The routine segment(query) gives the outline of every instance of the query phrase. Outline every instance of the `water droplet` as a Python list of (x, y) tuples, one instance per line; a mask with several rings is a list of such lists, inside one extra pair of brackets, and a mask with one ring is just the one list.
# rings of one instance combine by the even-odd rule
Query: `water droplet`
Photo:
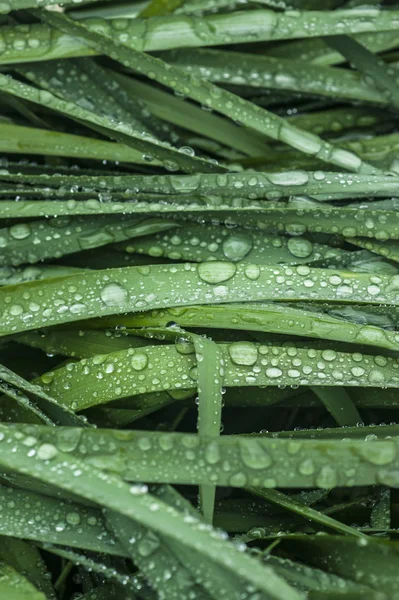
[(247, 278), (254, 281), (258, 279), (260, 276), (260, 269), (258, 265), (254, 264), (250, 264), (246, 265), (244, 273)]
[(381, 442), (383, 441), (375, 442), (371, 441), (369, 442), (365, 442), (360, 449), (360, 453), (363, 458), (369, 462), (375, 465), (385, 465), (391, 463), (395, 459), (396, 455), (396, 448), (394, 443), (390, 442)]
[(287, 241), (287, 246), (292, 255), (298, 258), (305, 258), (310, 256), (313, 250), (313, 244), (305, 238), (299, 237), (292, 237)]
[(140, 352), (133, 355), (131, 359), (131, 366), (137, 371), (141, 371), (145, 369), (147, 367), (148, 363), (148, 355)]
[(252, 366), (256, 363), (258, 356), (257, 348), (253, 343), (249, 342), (236, 342), (238, 343), (233, 343), (228, 346), (228, 352), (231, 359), (236, 365)]
[(110, 283), (103, 288), (100, 293), (100, 297), (106, 306), (119, 306), (127, 303), (128, 297), (128, 291), (119, 284), (115, 283)]
[(214, 284), (220, 283), (226, 281), (230, 279), (235, 275), (236, 271), (236, 266), (234, 263), (226, 262), (214, 261), (216, 262), (206, 262), (199, 264), (198, 269), (198, 274), (201, 279), (207, 283)]
[(250, 236), (245, 234), (235, 234), (229, 236), (223, 243), (223, 252), (227, 259), (236, 262), (243, 260), (252, 249), (252, 240)]
[(69, 512), (71, 513), (67, 513), (66, 518), (67, 523), (71, 525), (79, 525), (81, 521), (81, 517), (80, 517), (79, 513), (75, 512)]
[(261, 441), (248, 439), (239, 440), (240, 453), (243, 463), (247, 466), (254, 469), (264, 469), (268, 468), (272, 464), (272, 460), (270, 455), (262, 446)]
[(337, 475), (335, 469), (329, 465), (324, 465), (321, 469), (317, 475), (315, 481), (316, 486), (323, 489), (329, 489), (337, 486)]
[(37, 452), (37, 457), (42, 460), (50, 460), (54, 458), (58, 453), (58, 452), (57, 448), (53, 445), (52, 444), (44, 443), (39, 448)]

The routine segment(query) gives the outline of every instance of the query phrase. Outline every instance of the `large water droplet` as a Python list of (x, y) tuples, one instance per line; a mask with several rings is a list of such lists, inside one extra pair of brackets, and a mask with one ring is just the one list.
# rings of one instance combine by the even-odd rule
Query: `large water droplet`
[(229, 345), (228, 349), (229, 355), (231, 359), (234, 363), (238, 365), (251, 366), (255, 364), (257, 360), (258, 356), (257, 348), (253, 343), (249, 342), (237, 342)]
[(198, 274), (201, 279), (206, 282), (212, 284), (220, 283), (228, 280), (232, 278), (235, 274), (236, 270), (236, 266), (234, 263), (226, 262), (214, 261), (216, 262), (207, 262), (201, 263), (198, 267)]
[(110, 283), (105, 286), (100, 292), (100, 296), (105, 305), (112, 307), (122, 305), (126, 303), (128, 299), (128, 293), (126, 289), (119, 284), (115, 283)]
[(245, 258), (252, 248), (252, 240), (250, 236), (245, 234), (235, 234), (229, 236), (223, 243), (223, 252), (227, 259), (232, 261), (237, 262)]

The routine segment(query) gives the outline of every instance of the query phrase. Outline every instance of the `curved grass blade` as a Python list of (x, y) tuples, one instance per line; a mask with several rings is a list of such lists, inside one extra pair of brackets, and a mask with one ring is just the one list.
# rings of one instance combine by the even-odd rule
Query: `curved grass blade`
[(100, 128), (110, 137), (123, 144), (130, 146), (146, 154), (150, 154), (164, 163), (175, 165), (173, 168), (189, 171), (200, 169), (212, 171), (219, 171), (224, 170), (209, 161), (189, 156), (180, 152), (170, 145), (160, 141), (153, 137), (136, 129), (126, 122), (119, 122), (115, 119), (107, 115), (100, 115), (75, 103), (69, 102), (57, 97), (48, 91), (39, 89), (8, 76), (0, 74), (0, 89), (14, 96), (24, 98), (34, 103), (56, 111), (78, 121), (86, 121), (96, 128)]
[[(341, 53), (327, 45), (322, 39), (299, 39), (295, 41), (272, 46), (264, 50), (266, 54), (281, 58), (295, 59), (317, 65), (329, 66), (344, 63), (345, 59)], [(354, 39), (368, 49), (371, 53), (378, 53), (397, 48), (398, 44), (397, 36), (395, 31), (380, 31), (374, 32), (360, 33), (353, 36)]]
[(308, 597), (312, 600), (317, 597), (326, 600), (337, 600), (344, 598), (354, 600), (361, 597), (370, 600), (377, 600), (377, 597), (370, 588), (362, 584), (338, 576), (321, 569), (317, 569), (304, 564), (300, 562), (295, 562), (289, 559), (265, 553), (262, 556), (264, 563), (272, 565), (276, 572), (286, 579), (290, 583), (301, 589), (308, 591)]
[(79, 553), (68, 548), (61, 547), (48, 543), (42, 544), (38, 543), (37, 545), (46, 551), (61, 557), (65, 560), (101, 577), (101, 581), (110, 581), (125, 589), (129, 589), (127, 600), (135, 600), (134, 591), (138, 591), (141, 587), (137, 580), (137, 577), (128, 575), (119, 571), (113, 566), (107, 566), (107, 561), (98, 556), (92, 558), (83, 553)]
[[(351, 10), (319, 11), (298, 11), (277, 12), (265, 9), (199, 16), (176, 15), (143, 19), (120, 20), (114, 19), (110, 21), (93, 19), (82, 21), (93, 31), (97, 31), (111, 39), (122, 30), (128, 45), (135, 50), (146, 52), (182, 47), (195, 47), (313, 37), (335, 34), (353, 34), (365, 32), (393, 31), (397, 29), (398, 11), (359, 8)], [(67, 38), (58, 34), (53, 34), (48, 27), (33, 25), (28, 28), (15, 28), (3, 27), (1, 32), (6, 41), (11, 40), (0, 58), (3, 64), (77, 56), (94, 54), (81, 38), (76, 39), (70, 32)], [(39, 41), (29, 47), (27, 42), (29, 38)], [(102, 53), (99, 48), (96, 53)]]
[(330, 162), (351, 171), (367, 173), (374, 173), (378, 170), (364, 162), (354, 154), (333, 146), (314, 135), (300, 130), (283, 119), (244, 100), (203, 80), (182, 73), (177, 69), (152, 56), (131, 49), (124, 44), (117, 43), (106, 38), (103, 31), (99, 33), (88, 30), (85, 26), (75, 22), (61, 15), (51, 14), (47, 11), (40, 13), (41, 18), (46, 22), (68, 33), (83, 37), (88, 43), (124, 65), (154, 80), (167, 87), (225, 115), (262, 134), (292, 146), (305, 153), (317, 156), (326, 162)]
[[(2, 401), (2, 407), (1, 411), (3, 420), (9, 419), (8, 420), (16, 422), (22, 421), (23, 422), (44, 423), (51, 426), (55, 423), (37, 406), (23, 393), (19, 389), (12, 386), (1, 378), (0, 381), (0, 391), (8, 398), (16, 402), (16, 406), (12, 406), (13, 403), (7, 402), (3, 396)], [(0, 365), (0, 378), (4, 367)], [(6, 413), (6, 408), (9, 408), (7, 416)]]
[[(44, 391), (42, 386), (29, 382), (3, 365), (0, 365), (0, 376), (1, 380), (7, 387), (7, 395), (11, 394), (14, 399), (18, 401), (21, 406), (38, 416), (48, 424), (52, 425), (55, 423), (66, 425), (87, 427), (88, 425), (86, 421), (74, 413), (68, 406), (64, 406)], [(30, 402), (25, 393), (33, 395), (36, 399), (37, 407)], [(12, 388), (14, 388), (24, 393), (16, 395)], [(44, 418), (44, 414), (49, 416)], [(4, 405), (1, 409), (4, 410)]]
[[(312, 269), (306, 265), (295, 267), (267, 267), (263, 265), (234, 263), (214, 261), (200, 264), (142, 266), (95, 271), (0, 288), (0, 307), (3, 317), (0, 335), (8, 335), (52, 325), (72, 322), (86, 318), (146, 310), (173, 306), (182, 307), (194, 304), (215, 304), (245, 301), (279, 300), (292, 301), (309, 298), (309, 288), (312, 288), (310, 298), (319, 302), (370, 304), (397, 306), (399, 302), (398, 287), (398, 276), (380, 275), (377, 283), (375, 275), (323, 269)], [(184, 295), (179, 294), (184, 288)]]
[(308, 520), (317, 523), (323, 527), (336, 531), (340, 533), (364, 539), (367, 539), (366, 536), (353, 527), (344, 524), (312, 508), (301, 503), (281, 492), (277, 490), (269, 489), (256, 489), (251, 487), (247, 489), (250, 493), (263, 499), (270, 503), (283, 508)]
[(384, 240), (383, 242), (375, 239), (371, 239), (361, 238), (356, 237), (351, 239), (350, 243), (375, 253), (395, 262), (399, 262), (399, 245), (397, 240)]
[(53, 61), (44, 65), (40, 63), (23, 67), (19, 66), (17, 71), (29, 80), (65, 100), (76, 104), (105, 117), (110, 116), (120, 122), (129, 123), (131, 127), (145, 135), (176, 144), (180, 141), (179, 136), (170, 130), (169, 126), (152, 115), (147, 106), (141, 102), (136, 100), (135, 96), (128, 96), (115, 79), (110, 80), (108, 73), (103, 67), (89, 58), (73, 60)]
[(235, 303), (218, 306), (194, 306), (183, 309), (170, 309), (147, 312), (142, 312), (129, 316), (109, 317), (96, 321), (92, 320), (85, 323), (85, 327), (106, 328), (122, 325), (128, 328), (149, 327), (166, 327), (171, 323), (176, 323), (181, 327), (196, 327), (227, 330), (259, 331), (272, 333), (283, 334), (326, 340), (343, 341), (360, 345), (378, 347), (393, 351), (397, 351), (399, 339), (396, 332), (351, 321), (344, 321), (345, 317), (337, 318), (321, 312), (299, 309), (289, 306), (274, 304), (249, 303), (243, 304)]
[[(236, 262), (249, 262), (259, 264), (294, 264), (310, 263), (328, 258), (346, 256), (345, 251), (316, 243), (302, 236), (297, 236), (290, 238), (285, 238), (280, 235), (268, 236), (264, 230), (253, 230), (237, 227), (232, 231), (226, 227), (207, 224), (205, 226), (181, 222), (182, 226), (170, 233), (159, 234), (118, 245), (118, 249), (131, 253), (146, 254), (153, 257), (164, 257), (174, 260), (182, 260), (200, 262), (211, 260), (230, 260)], [(277, 222), (270, 218), (268, 230)], [(280, 220), (277, 227), (281, 231), (282, 224)]]
[(380, 105), (389, 105), (390, 101), (385, 94), (367, 84), (360, 75), (352, 71), (302, 63), (292, 59), (281, 59), (253, 54), (212, 50), (186, 50), (174, 51), (160, 55), (164, 60), (182, 69), (187, 73), (219, 84), (281, 90), (308, 95), (334, 97), (342, 101), (355, 101)]
[[(235, 342), (228, 345), (219, 345), (225, 365), (224, 385), (228, 387), (273, 386), (291, 385), (300, 386), (345, 386), (367, 387), (380, 386), (394, 388), (399, 387), (398, 359), (391, 357), (344, 353), (330, 349), (322, 350), (297, 347), (293, 345), (279, 346), (270, 346), (245, 342)], [(81, 410), (118, 399), (166, 390), (184, 390), (197, 386), (198, 376), (195, 359), (192, 355), (179, 351), (179, 346), (163, 345), (123, 351), (82, 360), (78, 363), (73, 363), (41, 376), (41, 383), (47, 392), (57, 398), (60, 403)]]
[(15, 224), (8, 228), (0, 229), (0, 239), (2, 247), (1, 265), (14, 266), (29, 263), (33, 264), (45, 260), (54, 258), (58, 259), (66, 255), (98, 247), (120, 241), (174, 227), (174, 224), (165, 220), (155, 219), (125, 219), (121, 216), (109, 217), (96, 216), (91, 218), (63, 219), (59, 218), (28, 223), (21, 223)]
[[(59, 498), (54, 498), (30, 491), (0, 486), (0, 498), (2, 502), (2, 517), (0, 525), (0, 535), (9, 537), (10, 543), (18, 543), (11, 538), (21, 538), (46, 543), (50, 543), (120, 556), (127, 556), (122, 547), (107, 528), (100, 509), (64, 501)], [(72, 448), (75, 440), (78, 444), (79, 431), (75, 430), (68, 435), (67, 429), (64, 435), (60, 435), (60, 444)], [(26, 445), (27, 451), (35, 442), (33, 436)]]
[(44, 333), (33, 332), (17, 337), (16, 342), (26, 344), (32, 347), (41, 349), (48, 354), (59, 354), (76, 358), (85, 358), (94, 356), (100, 354), (106, 354), (123, 350), (127, 350), (128, 348), (145, 346), (147, 342), (141, 338), (136, 337), (117, 332), (113, 333), (109, 332), (77, 330), (59, 330), (56, 329), (43, 332)]
[(366, 543), (360, 545), (361, 551), (359, 551), (359, 543), (350, 536), (324, 536), (312, 536), (292, 535), (282, 542), (282, 547), (295, 555), (317, 567), (322, 567), (327, 552), (329, 556), (328, 562), (330, 571), (340, 576), (370, 587), (375, 590), (384, 592), (390, 596), (398, 587), (396, 569), (398, 548), (397, 543), (380, 540), (374, 538)]
[(45, 595), (41, 592), (26, 578), (12, 567), (4, 563), (0, 563), (0, 593), (8, 600), (46, 600)]
[[(142, 153), (124, 145), (69, 133), (54, 131), (48, 131), (36, 128), (7, 123), (0, 123), (0, 151), (16, 154), (44, 155), (49, 156), (60, 156), (72, 158), (116, 161), (139, 164), (147, 164)], [(159, 165), (158, 161), (153, 160), (153, 165)]]
[[(211, 531), (199, 526), (198, 522), (187, 522), (182, 520), (179, 512), (157, 498), (158, 510), (153, 511), (154, 497), (149, 493), (136, 494), (117, 476), (101, 471), (84, 461), (78, 459), (50, 444), (46, 446), (38, 456), (27, 457), (22, 440), (12, 444), (15, 451), (11, 452), (10, 445), (4, 444), (0, 459), (3, 468), (10, 468), (17, 472), (24, 472), (28, 469), (31, 476), (40, 481), (46, 480), (51, 472), (53, 486), (68, 490), (82, 497), (95, 502), (103, 507), (117, 512), (170, 538), (181, 541), (189, 548), (195, 550), (229, 571), (239, 575), (241, 579), (251, 584), (268, 598), (277, 600), (283, 595), (288, 600), (301, 600), (301, 595), (274, 574), (272, 570), (260, 565), (256, 560), (247, 554), (240, 552), (229, 542), (222, 537), (211, 535)], [(9, 435), (5, 434), (4, 442)]]
[(247, 155), (263, 155), (268, 148), (268, 144), (251, 131), (210, 112), (204, 110), (199, 106), (189, 103), (178, 97), (146, 83), (136, 78), (128, 77), (120, 73), (112, 72), (113, 77), (131, 94), (133, 94), (147, 105), (156, 116), (179, 127), (183, 128), (240, 151)]
[[(65, 488), (77, 495), (124, 514), (129, 505), (141, 512), (128, 515), (138, 521), (143, 516), (141, 523), (174, 539), (186, 543), (179, 535), (196, 528), (195, 524), (185, 523), (177, 515), (165, 520), (165, 510), (161, 504), (158, 511), (149, 510), (154, 498), (147, 494), (132, 494), (114, 473), (117, 473), (127, 481), (140, 482), (145, 478), (146, 482), (197, 485), (208, 484), (210, 480), (219, 486), (276, 488), (317, 488), (326, 489), (381, 484), (397, 488), (398, 453), (396, 440), (364, 440), (338, 439), (277, 439), (264, 436), (234, 436), (224, 435), (217, 438), (169, 432), (80, 429), (81, 435), (79, 447), (67, 453), (60, 451), (56, 437), (66, 432), (76, 433), (76, 429), (14, 424), (2, 425), (0, 429), (5, 441), (12, 435), (13, 445), (3, 444), (0, 460), (4, 468), (18, 472), (29, 464), (29, 475), (35, 479), (46, 480), (46, 471), (63, 459), (71, 466), (62, 473), (51, 480), (53, 486)], [(186, 546), (200, 551), (205, 556), (228, 569), (229, 543), (223, 557), (214, 558), (215, 547), (210, 544), (205, 551), (193, 547), (194, 540), (192, 535)], [(38, 442), (31, 447), (37, 451), (35, 457), (27, 457), (24, 443), (15, 440), (14, 432), (27, 431), (26, 436), (34, 436)], [(210, 447), (221, 456), (218, 462), (208, 462), (207, 455)], [(180, 455), (189, 445), (192, 452), (193, 460), (183, 462)], [(114, 485), (113, 501), (107, 499), (104, 489), (111, 481)], [(54, 453), (53, 447), (57, 453), (47, 465), (40, 457), (47, 453)], [(202, 527), (200, 537), (205, 544), (210, 531)], [(104, 479), (101, 493), (97, 482), (99, 471)], [(218, 540), (217, 549), (226, 548), (226, 542)], [(127, 490), (116, 498), (116, 490)], [(73, 475), (75, 470), (82, 471), (81, 475)], [(173, 531), (171, 522), (178, 523)], [(121, 495), (124, 508), (119, 504)], [(11, 455), (11, 449), (16, 447), (16, 451)], [(230, 468), (225, 470), (227, 462)], [(44, 445), (43, 451), (38, 451)]]
[(165, 594), (172, 600), (179, 600), (187, 595), (194, 600), (206, 600), (209, 596), (195, 582), (185, 568), (170, 551), (168, 538), (164, 538), (126, 517), (113, 511), (106, 511), (105, 516), (109, 526), (133, 560), (144, 574), (151, 585), (161, 596)]
[(363, 73), (366, 78), (366, 82), (370, 87), (370, 82), (373, 87), (381, 91), (389, 104), (396, 108), (399, 108), (399, 87), (396, 82), (397, 75), (394, 69), (386, 64), (382, 59), (379, 59), (365, 47), (357, 41), (348, 36), (337, 35), (325, 38), (326, 42), (344, 56), (348, 60), (355, 65), (357, 69)]
[(313, 392), (321, 401), (336, 421), (339, 426), (352, 426), (363, 421), (347, 390), (343, 389), (337, 389), (333, 387), (323, 387), (325, 386), (315, 387), (311, 387)]
[(20, 539), (2, 537), (0, 553), (5, 561), (17, 571), (23, 573), (33, 586), (46, 595), (47, 600), (55, 600), (56, 598), (53, 586), (51, 582), (51, 576), (37, 548), (30, 544)]

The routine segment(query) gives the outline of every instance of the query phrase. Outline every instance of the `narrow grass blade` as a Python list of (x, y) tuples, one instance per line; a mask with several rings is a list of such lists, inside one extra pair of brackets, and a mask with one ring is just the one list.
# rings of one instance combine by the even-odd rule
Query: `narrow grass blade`
[[(353, 34), (366, 32), (393, 31), (397, 28), (398, 11), (359, 8), (350, 10), (322, 11), (298, 11), (277, 12), (265, 9), (200, 16), (175, 15), (145, 19), (122, 20), (122, 29), (131, 48), (145, 52), (181, 47), (195, 47), (301, 38), (342, 34)], [(18, 40), (17, 44), (9, 44), (2, 56), (2, 64), (94, 54), (84, 42), (70, 34), (67, 38), (58, 34), (53, 35), (48, 27), (32, 25), (28, 28), (3, 28), (2, 33), (6, 41), (13, 38)], [(121, 29), (117, 19), (96, 21), (90, 19), (85, 22), (92, 31), (99, 30), (110, 39)], [(28, 47), (27, 42), (30, 37), (39, 42)]]
[(370, 523), (371, 527), (376, 529), (387, 530), (391, 529), (391, 490), (388, 488), (380, 488), (378, 498), (374, 506), (371, 514)]
[[(216, 439), (194, 434), (142, 431), (117, 431), (106, 429), (82, 429), (79, 446), (68, 454), (59, 450), (57, 437), (66, 432), (77, 435), (76, 429), (7, 424), (0, 427), (5, 441), (21, 430), (36, 438), (35, 455), (27, 458), (25, 444), (15, 441), (12, 445), (3, 444), (0, 460), (4, 468), (18, 472), (25, 472), (29, 463), (29, 476), (43, 481), (47, 479), (43, 468), (53, 466), (63, 459), (72, 465), (63, 473), (64, 484), (55, 474), (50, 482), (56, 487), (63, 487), (78, 495), (124, 514), (129, 510), (124, 501), (136, 512), (127, 515), (172, 538), (182, 542), (181, 536), (188, 530), (196, 529), (195, 525), (185, 523), (172, 513), (170, 519), (165, 519), (165, 508), (160, 504), (158, 511), (151, 511), (150, 506), (155, 500), (147, 494), (134, 495), (113, 473), (117, 473), (127, 481), (140, 482), (145, 478), (146, 482), (197, 485), (208, 484), (210, 480), (219, 486), (278, 488), (318, 488), (325, 489), (382, 484), (392, 487), (398, 487), (397, 469), (398, 463), (397, 444), (395, 440), (363, 440), (339, 439), (304, 439), (298, 440), (269, 438), (265, 436), (235, 436), (223, 435)], [(215, 544), (221, 552), (227, 547), (223, 556), (215, 557), (215, 545), (194, 548), (195, 541), (193, 536), (187, 546), (201, 552), (210, 559), (229, 569), (228, 560), (242, 555), (229, 552), (230, 544), (220, 540)], [(220, 460), (211, 465), (206, 458), (208, 447), (219, 450)], [(181, 453), (189, 445), (194, 459), (181, 462)], [(112, 484), (114, 489), (113, 502), (106, 496), (105, 487)], [(203, 527), (199, 537), (205, 545), (210, 531)], [(42, 457), (54, 452), (53, 447), (57, 453), (46, 466)], [(103, 489), (99, 490), (98, 469), (102, 469)], [(84, 461), (80, 460), (82, 446), (85, 453)], [(85, 475), (72, 475), (77, 470)], [(66, 479), (66, 472), (74, 483)], [(120, 495), (115, 497), (115, 487)], [(11, 448), (18, 449), (11, 455)], [(229, 470), (223, 468), (228, 462)], [(125, 496), (119, 490), (126, 490)]]
[[(170, 390), (189, 389), (197, 386), (197, 372), (194, 356), (179, 353), (174, 345), (149, 346), (145, 349), (132, 349), (107, 355), (100, 355), (74, 363), (41, 376), (41, 383), (48, 394), (52, 394), (62, 404), (80, 410), (131, 396), (162, 391), (166, 388)], [(396, 373), (398, 362), (397, 358), (337, 352), (331, 349), (323, 350), (296, 347), (292, 344), (280, 347), (257, 344), (250, 342), (236, 342), (229, 345), (220, 345), (225, 365), (225, 387), (273, 386), (278, 385), (349, 386), (372, 387), (378, 385), (397, 389), (399, 382)], [(162, 374), (169, 364), (174, 366), (175, 372), (169, 372), (167, 379)], [(158, 378), (147, 366), (155, 363), (159, 365), (157, 370)]]
[(166, 15), (173, 12), (180, 6), (184, 4), (185, 0), (151, 0), (147, 6), (143, 9), (142, 9), (138, 15), (138, 17), (145, 18), (156, 16)]
[[(0, 533), (11, 545), (18, 542), (12, 538), (21, 538), (29, 540), (62, 545), (121, 556), (127, 556), (122, 547), (107, 529), (104, 518), (99, 509), (74, 503), (65, 502), (59, 498), (53, 498), (31, 491), (0, 486), (0, 497), (2, 501), (2, 518), (0, 526)], [(59, 444), (71, 448), (78, 443), (79, 437), (78, 429), (69, 433), (67, 429), (59, 439)], [(27, 451), (35, 444), (35, 438), (26, 438), (30, 442), (26, 445)], [(15, 511), (24, 506), (24, 515)]]
[(35, 348), (39, 348), (48, 354), (58, 354), (78, 358), (83, 358), (92, 357), (99, 354), (106, 354), (136, 347), (145, 346), (147, 342), (141, 338), (135, 337), (131, 335), (123, 335), (123, 332), (109, 333), (111, 332), (76, 330), (59, 330), (55, 329), (41, 333), (33, 332), (17, 337), (16, 341), (22, 344), (26, 344)]
[(198, 526), (198, 522), (188, 523), (181, 519), (179, 512), (157, 499), (158, 510), (153, 511), (154, 497), (149, 493), (136, 494), (117, 476), (104, 473), (93, 467), (48, 443), (37, 456), (27, 458), (23, 443), (17, 442), (13, 447), (14, 453), (4, 444), (0, 460), (3, 468), (10, 468), (18, 472), (25, 472), (28, 467), (30, 475), (39, 480), (46, 480), (51, 469), (53, 485), (61, 489), (67, 489), (84, 498), (99, 503), (104, 507), (115, 511), (173, 539), (184, 542), (189, 548), (193, 549), (234, 573), (238, 572), (241, 578), (252, 584), (255, 588), (265, 593), (266, 597), (277, 600), (283, 593), (287, 600), (300, 600), (301, 595), (274, 574), (272, 570), (262, 565), (248, 554), (240, 552), (231, 543), (218, 536), (212, 536), (210, 531)]
[(111, 317), (86, 322), (84, 326), (98, 328), (115, 327), (122, 325), (129, 328), (148, 327), (166, 327), (171, 323), (175, 323), (184, 328), (198, 327), (216, 329), (255, 331), (259, 331), (320, 339), (340, 341), (362, 345), (384, 348), (396, 352), (398, 341), (396, 332), (391, 331), (344, 319), (344, 315), (340, 318), (335, 318), (331, 315), (320, 312), (303, 310), (287, 306), (275, 304), (245, 304), (235, 303), (218, 306), (194, 306), (183, 309), (171, 309), (159, 311), (141, 312), (134, 315), (121, 317)]
[[(85, 421), (74, 413), (72, 409), (59, 403), (52, 397), (43, 390), (43, 387), (27, 381), (1, 364), (0, 371), (0, 378), (7, 386), (11, 386), (24, 392), (32, 395), (37, 398), (37, 403), (41, 413), (48, 414), (51, 420), (57, 423), (65, 425), (88, 426)], [(34, 411), (38, 416), (39, 414), (31, 403), (28, 404), (25, 400), (26, 396), (21, 396), (22, 404), (26, 404), (26, 408)], [(48, 418), (46, 420), (47, 424), (51, 424)]]
[(42, 265), (33, 267), (30, 266), (17, 268), (9, 267), (0, 267), (0, 285), (13, 285), (30, 281), (54, 277), (67, 275), (83, 271), (85, 269), (58, 265)]
[[(23, 573), (27, 580), (36, 588), (46, 596), (47, 600), (55, 600), (56, 596), (51, 581), (51, 576), (37, 548), (30, 544), (20, 539), (2, 537), (1, 542), (0, 555), (4, 561), (18, 572)], [(7, 499), (10, 504), (10, 493)], [(4, 519), (5, 515), (1, 518)]]
[[(351, 171), (369, 173), (378, 172), (375, 168), (365, 163), (357, 156), (347, 151), (335, 147), (331, 147), (329, 143), (314, 135), (300, 130), (291, 125), (285, 120), (252, 104), (239, 99), (233, 94), (202, 80), (183, 74), (177, 69), (152, 56), (132, 50), (128, 47), (107, 39), (104, 34), (91, 31), (82, 25), (60, 15), (41, 12), (41, 18), (51, 25), (61, 28), (64, 32), (82, 36), (91, 45), (127, 66), (147, 76), (151, 73), (151, 78), (161, 84), (171, 88), (176, 92), (184, 95), (229, 117), (240, 121), (244, 125), (262, 134), (292, 146), (306, 153), (317, 156), (326, 162), (330, 162)], [(240, 108), (237, 113), (239, 103)]]
[(348, 36), (342, 36), (338, 35), (325, 38), (327, 43), (343, 55), (348, 60), (355, 65), (357, 69), (363, 73), (366, 78), (366, 83), (381, 91), (389, 104), (396, 108), (399, 108), (399, 87), (396, 82), (397, 75), (394, 69), (390, 66), (386, 65), (382, 59), (378, 59), (374, 54), (357, 41)]
[(8, 600), (46, 600), (45, 595), (36, 588), (22, 575), (15, 570), (10, 566), (4, 563), (0, 565), (0, 593)]
[(344, 524), (308, 506), (303, 505), (285, 494), (276, 490), (266, 489), (247, 488), (250, 493), (289, 511), (299, 515), (307, 520), (317, 523), (323, 527), (328, 528), (343, 534), (359, 537), (363, 539), (367, 539), (365, 535), (360, 532), (353, 527)]
[(339, 426), (352, 426), (363, 421), (347, 390), (343, 389), (337, 389), (333, 387), (325, 387), (321, 386), (311, 388), (334, 418)]
[[(398, 587), (396, 574), (397, 552), (397, 543), (374, 539), (361, 545), (362, 553), (357, 551), (359, 541), (349, 536), (330, 536), (324, 540), (322, 536), (290, 536), (282, 544), (283, 549), (290, 548), (289, 552), (317, 567), (322, 566), (324, 557), (329, 554), (329, 571), (348, 579), (354, 580), (359, 584), (369, 586), (375, 590), (387, 593), (389, 596)], [(380, 573), (385, 576), (375, 576), (376, 570)]]
[[(277, 58), (297, 58), (298, 60), (318, 65), (336, 65), (345, 62), (345, 58), (339, 51), (335, 50), (321, 39), (299, 39), (292, 42), (275, 45), (265, 49), (266, 54), (274, 56)], [(397, 36), (395, 31), (382, 31), (373, 33), (372, 32), (355, 34), (353, 37), (356, 41), (366, 47), (370, 52), (377, 53), (397, 48), (398, 44)]]
[[(40, 186), (50, 186), (55, 189), (66, 186), (81, 186), (86, 188), (86, 196), (93, 197), (96, 191), (101, 192), (105, 185), (109, 192), (121, 192), (120, 198), (131, 199), (131, 191), (128, 196), (125, 191), (134, 189), (137, 200), (148, 198), (159, 201), (192, 199), (194, 206), (200, 195), (201, 200), (200, 206), (204, 209), (205, 204), (216, 205), (212, 200), (213, 195), (222, 198), (227, 203), (228, 199), (239, 198), (244, 205), (259, 207), (251, 201), (258, 199), (275, 200), (291, 196), (312, 196), (325, 201), (361, 198), (368, 198), (372, 187), (374, 196), (386, 198), (397, 193), (399, 177), (395, 175), (370, 175), (315, 171), (294, 170), (279, 172), (251, 172), (215, 174), (173, 175), (86, 176), (82, 175), (42, 175), (5, 172), (0, 173), (0, 181), (7, 183), (18, 183)], [(303, 201), (295, 205), (295, 210), (301, 209), (310, 211), (335, 210), (331, 207), (325, 207), (309, 202)], [(77, 194), (67, 193), (68, 200), (74, 197), (80, 198)], [(116, 210), (114, 202), (108, 210)], [(349, 211), (357, 208), (343, 207)], [(29, 192), (34, 196), (36, 188)], [(279, 209), (272, 204), (271, 208)], [(39, 193), (45, 191), (38, 188)], [(205, 200), (211, 195), (210, 201)], [(130, 206), (125, 206), (126, 211)], [(20, 190), (15, 192), (21, 194)]]
[[(8, 152), (18, 154), (24, 154), (68, 157), (73, 158), (116, 161), (138, 164), (147, 164), (142, 153), (126, 146), (98, 139), (63, 132), (51, 131), (7, 123), (0, 123), (0, 149), (2, 153)], [(153, 161), (152, 165), (158, 165), (158, 161)]]
[[(221, 427), (222, 399), (224, 374), (224, 359), (221, 350), (214, 341), (196, 335), (192, 335), (197, 367), (198, 405), (198, 434), (213, 437), (219, 436)], [(212, 524), (216, 490), (215, 486), (206, 485), (200, 488), (200, 505), (205, 521)], [(177, 350), (185, 351), (186, 343), (177, 340)]]
[[(0, 265), (15, 266), (28, 263), (32, 264), (53, 258), (58, 259), (65, 255), (87, 250), (131, 238), (174, 227), (173, 223), (155, 219), (125, 219), (118, 217), (102, 217), (67, 219), (60, 219), (46, 220), (15, 224), (8, 228), (0, 229), (0, 238), (2, 246), (2, 256), (0, 260)], [(35, 248), (32, 252), (32, 240)]]
[(106, 517), (109, 527), (113, 530), (123, 546), (144, 574), (153, 588), (161, 595), (166, 594), (172, 600), (178, 600), (188, 594), (194, 600), (205, 600), (210, 597), (198, 586), (185, 567), (178, 561), (169, 548), (168, 538), (163, 538), (155, 533), (150, 529), (146, 528), (124, 516), (112, 511), (106, 511)]
[[(355, 101), (380, 105), (390, 105), (390, 100), (386, 95), (368, 84), (360, 75), (352, 71), (302, 63), (292, 59), (280, 59), (252, 54), (214, 50), (197, 50), (185, 50), (166, 53), (161, 55), (164, 60), (197, 77), (220, 84), (289, 91), (308, 95), (335, 97), (342, 101)], [(397, 74), (395, 69), (391, 68), (393, 74)], [(225, 64), (230, 64), (227, 71)]]
[[(3, 313), (1, 335), (13, 334), (46, 326), (72, 322), (86, 318), (146, 310), (172, 306), (181, 307), (197, 304), (216, 304), (234, 302), (272, 300), (294, 301), (308, 298), (308, 290), (317, 291), (317, 302), (372, 304), (386, 304), (395, 307), (399, 302), (397, 293), (398, 285), (397, 276), (380, 275), (376, 283), (375, 275), (323, 269), (312, 269), (306, 265), (295, 267), (269, 267), (253, 264), (240, 264), (215, 261), (209, 263), (178, 265), (161, 265), (112, 269), (24, 283), (0, 288), (0, 307)], [(170, 288), (177, 293), (172, 301), (170, 295)], [(184, 287), (184, 296), (179, 296), (180, 285)], [(21, 291), (26, 294), (21, 300)], [(29, 312), (29, 318), (24, 317)]]
[(195, 165), (206, 170), (214, 171), (224, 170), (209, 161), (191, 157), (156, 139), (134, 128), (128, 123), (120, 122), (107, 115), (100, 115), (77, 104), (71, 103), (57, 97), (46, 90), (42, 90), (5, 75), (0, 75), (0, 89), (14, 96), (25, 98), (34, 103), (59, 112), (75, 120), (86, 121), (96, 127), (102, 128), (109, 136), (119, 142), (150, 155), (168, 165), (173, 164), (172, 168), (190, 171), (196, 169)]

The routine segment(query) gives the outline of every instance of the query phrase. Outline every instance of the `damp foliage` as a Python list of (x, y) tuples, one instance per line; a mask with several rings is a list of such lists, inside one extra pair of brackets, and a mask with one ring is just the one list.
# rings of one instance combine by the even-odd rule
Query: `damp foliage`
[(359, 0), (134, 0), (0, 0), (0, 599), (11, 600), (399, 600), (399, 5), (393, 1)]

